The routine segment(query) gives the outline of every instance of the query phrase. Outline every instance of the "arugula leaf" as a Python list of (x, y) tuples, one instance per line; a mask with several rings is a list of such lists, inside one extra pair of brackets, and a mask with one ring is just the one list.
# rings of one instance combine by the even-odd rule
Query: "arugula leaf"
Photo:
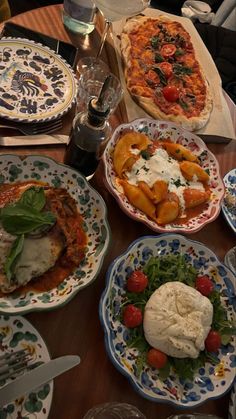
[(174, 54), (176, 57), (184, 55), (184, 50), (180, 49), (178, 49), (174, 52), (176, 53)]
[(150, 40), (152, 48), (157, 49), (159, 45), (159, 41), (160, 41), (158, 36), (153, 36)]
[(193, 72), (192, 68), (185, 66), (182, 65), (178, 63), (174, 63), (176, 64), (173, 64), (173, 68), (174, 74), (179, 76), (184, 75), (189, 75), (193, 73)]
[(42, 187), (35, 187), (33, 186), (25, 191), (18, 202), (24, 205), (28, 206), (37, 210), (37, 211), (41, 211), (45, 205), (46, 201), (44, 190)]
[(164, 73), (162, 71), (159, 67), (153, 67), (153, 70), (156, 72), (160, 79), (160, 81), (162, 84), (163, 85), (167, 85), (167, 80)]
[(155, 52), (155, 58), (154, 59), (156, 63), (164, 62), (164, 59), (161, 54), (157, 52), (156, 54)]
[(19, 236), (18, 236), (14, 242), (11, 248), (10, 252), (4, 265), (4, 271), (6, 275), (9, 282), (10, 282), (14, 272), (14, 268), (17, 260), (23, 249), (24, 240), (24, 236), (23, 234)]
[(27, 206), (19, 203), (15, 205), (9, 205), (1, 209), (0, 215), (0, 219), (2, 223), (4, 229), (9, 233), (15, 235), (19, 235), (23, 234), (28, 233), (36, 229), (45, 225), (52, 225), (55, 223), (56, 219), (55, 215), (50, 212), (41, 212), (41, 213), (33, 208), (30, 208)]

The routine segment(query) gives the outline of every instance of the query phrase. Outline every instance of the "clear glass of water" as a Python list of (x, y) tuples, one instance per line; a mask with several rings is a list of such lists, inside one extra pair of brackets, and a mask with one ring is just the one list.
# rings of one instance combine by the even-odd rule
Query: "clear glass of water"
[(109, 115), (113, 113), (118, 105), (121, 99), (123, 94), (123, 90), (120, 82), (118, 78), (113, 74), (98, 66), (89, 68), (80, 75), (79, 81), (79, 85), (77, 99), (77, 110), (80, 111), (86, 110), (91, 99), (99, 97), (100, 92), (105, 80), (109, 74), (110, 78), (109, 88), (106, 91), (103, 102), (104, 104), (104, 111), (108, 106), (110, 110)]
[(82, 74), (84, 74), (88, 69), (92, 69), (105, 72), (106, 72), (108, 75), (109, 71), (107, 64), (105, 62), (98, 58), (90, 56), (85, 56), (87, 57), (83, 57), (78, 61), (77, 66), (77, 74), (79, 78)]
[(95, 17), (96, 7), (93, 0), (64, 0), (63, 5), (63, 9), (62, 16), (65, 27), (74, 33), (83, 35), (87, 35), (93, 31), (95, 27)]
[(135, 406), (125, 403), (113, 402), (109, 402), (111, 403), (107, 403), (96, 406), (89, 410), (83, 419), (147, 419)]

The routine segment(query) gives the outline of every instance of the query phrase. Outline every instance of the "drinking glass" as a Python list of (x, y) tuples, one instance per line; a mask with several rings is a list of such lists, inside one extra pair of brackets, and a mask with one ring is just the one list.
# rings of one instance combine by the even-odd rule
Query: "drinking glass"
[(83, 419), (146, 419), (146, 418), (135, 406), (125, 403), (113, 402), (109, 402), (111, 403), (107, 403), (96, 406), (89, 410)]
[(122, 98), (123, 92), (119, 79), (113, 74), (97, 66), (89, 68), (80, 75), (79, 82), (77, 101), (77, 110), (83, 110), (87, 109), (90, 100), (94, 98), (98, 98), (102, 87), (108, 75), (109, 75), (109, 85), (104, 96), (103, 102), (104, 106), (104, 111), (108, 107), (110, 108), (109, 115), (111, 115), (114, 111)]
[(79, 77), (83, 74), (89, 69), (93, 69), (96, 71), (100, 71), (108, 73), (109, 71), (108, 67), (106, 63), (100, 59), (95, 57), (87, 56), (88, 57), (83, 57), (78, 61), (77, 66), (77, 72)]
[(98, 58), (101, 54), (107, 35), (113, 21), (117, 21), (121, 19), (126, 16), (133, 16), (141, 12), (150, 5), (150, 0), (94, 0), (96, 5), (103, 15), (105, 20), (105, 28), (102, 37), (100, 46), (97, 55)]

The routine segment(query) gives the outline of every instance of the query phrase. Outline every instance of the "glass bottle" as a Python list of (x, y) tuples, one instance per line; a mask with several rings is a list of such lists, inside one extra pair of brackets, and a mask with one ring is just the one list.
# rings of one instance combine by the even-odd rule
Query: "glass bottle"
[(89, 101), (88, 111), (79, 113), (74, 119), (70, 136), (70, 140), (66, 152), (65, 163), (73, 167), (79, 171), (88, 179), (92, 177), (97, 167), (111, 133), (111, 127), (107, 118), (109, 113), (109, 108), (104, 109), (104, 104), (98, 99), (94, 98)]

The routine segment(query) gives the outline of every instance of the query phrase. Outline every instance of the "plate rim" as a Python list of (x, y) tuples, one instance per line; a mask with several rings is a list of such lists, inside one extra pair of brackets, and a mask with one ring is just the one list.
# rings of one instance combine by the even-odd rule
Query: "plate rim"
[(60, 118), (68, 112), (72, 107), (75, 103), (78, 92), (78, 80), (75, 72), (70, 64), (59, 54), (49, 47), (39, 42), (25, 38), (15, 37), (7, 37), (3, 36), (5, 37), (0, 38), (0, 48), (2, 42), (9, 41), (16, 41), (27, 46), (27, 44), (37, 46), (43, 49), (48, 53), (52, 54), (60, 63), (60, 60), (67, 69), (70, 74), (71, 84), (72, 88), (74, 91), (74, 95), (68, 105), (64, 110), (57, 114), (52, 115), (47, 117), (43, 117), (39, 119), (30, 119), (29, 121), (30, 115), (27, 114), (25, 117), (19, 117), (8, 115), (3, 115), (2, 117), (7, 120), (22, 123), (29, 123), (27, 124), (35, 123), (39, 123), (48, 122)]
[(216, 220), (220, 213), (221, 209), (221, 204), (223, 200), (224, 194), (223, 192), (219, 202), (219, 203), (213, 217), (204, 221), (201, 225), (199, 225), (194, 228), (187, 230), (183, 227), (174, 227), (168, 230), (158, 224), (154, 225), (154, 224), (146, 215), (144, 220), (140, 219), (138, 215), (130, 212), (123, 203), (123, 201), (119, 196), (119, 191), (114, 187), (112, 185), (108, 175), (108, 165), (106, 159), (106, 151), (110, 149), (109, 143), (113, 140), (122, 126), (125, 129), (130, 127), (134, 124), (138, 123), (141, 124), (144, 122), (151, 123), (156, 122), (159, 124), (166, 124), (189, 135), (191, 135), (203, 149), (207, 151), (209, 155), (215, 162), (218, 174), (218, 179), (224, 191), (225, 187), (221, 173), (219, 162), (215, 156), (207, 146), (205, 142), (197, 135), (191, 132), (177, 124), (170, 122), (172, 121), (159, 120), (149, 117), (143, 117), (141, 118), (137, 118), (129, 122), (118, 125), (114, 131), (102, 157), (105, 170), (105, 178), (104, 176), (105, 183), (110, 193), (113, 195), (122, 211), (132, 219), (145, 225), (156, 233), (161, 234), (167, 234), (171, 233), (182, 234), (191, 234), (195, 233), (199, 231), (205, 226), (210, 223)]
[(188, 242), (196, 244), (207, 249), (215, 258), (217, 263), (224, 266), (225, 269), (231, 273), (233, 280), (233, 284), (236, 289), (236, 279), (232, 272), (224, 262), (221, 262), (218, 257), (211, 249), (201, 242), (191, 239), (180, 234), (172, 233), (166, 233), (157, 235), (146, 235), (139, 237), (132, 242), (122, 253), (113, 260), (109, 266), (106, 274), (106, 278), (105, 287), (101, 295), (99, 302), (99, 316), (100, 322), (102, 326), (104, 334), (104, 340), (106, 351), (108, 355), (110, 360), (115, 368), (126, 378), (127, 378), (132, 387), (138, 394), (146, 399), (157, 403), (161, 403), (173, 406), (178, 409), (186, 409), (199, 407), (203, 404), (207, 402), (207, 400), (214, 400), (218, 399), (226, 394), (230, 391), (234, 384), (234, 378), (228, 388), (224, 392), (219, 395), (210, 397), (210, 393), (208, 398), (203, 400), (198, 403), (191, 403), (191, 405), (185, 404), (178, 404), (171, 400), (165, 400), (153, 397), (141, 391), (139, 387), (135, 382), (130, 374), (126, 370), (121, 367), (112, 354), (109, 343), (109, 328), (104, 320), (103, 312), (105, 312), (104, 304), (106, 296), (109, 290), (109, 285), (110, 283), (109, 278), (112, 270), (114, 266), (120, 259), (130, 252), (130, 251), (136, 244), (142, 240), (152, 239), (157, 238), (155, 239), (159, 241), (167, 236), (174, 236), (173, 238), (183, 239)]
[[(6, 158), (11, 157), (16, 157), (20, 160), (24, 161), (29, 158), (36, 158), (51, 161), (58, 166), (62, 166), (75, 172), (82, 177), (86, 184), (89, 189), (95, 194), (97, 199), (101, 202), (104, 213), (104, 225), (106, 226), (107, 236), (107, 242), (102, 256), (99, 263), (98, 269), (89, 283), (81, 286), (70, 295), (63, 302), (59, 302), (55, 305), (49, 306), (45, 302), (45, 306), (41, 307), (30, 307), (26, 308), (22, 307), (18, 307), (16, 312), (14, 309), (14, 306), (8, 307), (6, 311), (0, 307), (0, 315), (7, 315), (11, 316), (22, 315), (32, 312), (39, 312), (43, 311), (48, 312), (59, 308), (64, 306), (72, 300), (78, 293), (78, 292), (92, 284), (96, 279), (100, 273), (102, 268), (104, 259), (107, 254), (109, 250), (111, 245), (112, 239), (111, 229), (108, 220), (108, 212), (107, 207), (103, 198), (95, 188), (86, 180), (85, 176), (75, 169), (63, 163), (59, 162), (53, 158), (47, 156), (34, 154), (30, 155), (4, 154), (0, 154), (0, 157)], [(4, 297), (0, 297), (0, 301), (1, 299)]]
[[(39, 336), (45, 347), (47, 353), (48, 361), (45, 362), (51, 361), (52, 357), (47, 344), (41, 333), (38, 330), (27, 318), (19, 314), (20, 315), (10, 316), (9, 314), (9, 317), (17, 319), (23, 323), (32, 330), (33, 330), (36, 335)], [(52, 406), (53, 397), (54, 393), (54, 379), (48, 382), (50, 385), (50, 390), (49, 407), (46, 419), (50, 418), (49, 417)], [(7, 314), (0, 313), (0, 317), (3, 317)], [(14, 403), (15, 405), (15, 400), (9, 403)], [(41, 419), (38, 417), (34, 418), (37, 419)], [(3, 407), (5, 406), (1, 406), (0, 409)], [(1, 391), (1, 386), (0, 389)]]
[[(226, 221), (235, 234), (236, 234), (236, 226), (233, 225), (230, 216), (229, 218), (227, 211), (228, 213), (227, 207), (224, 202), (224, 200), (223, 198), (221, 206), (222, 212)], [(236, 177), (236, 168), (233, 168), (224, 175), (223, 180), (225, 188), (226, 191), (227, 189), (227, 185), (226, 187), (225, 181), (228, 180), (229, 175), (233, 172)]]

